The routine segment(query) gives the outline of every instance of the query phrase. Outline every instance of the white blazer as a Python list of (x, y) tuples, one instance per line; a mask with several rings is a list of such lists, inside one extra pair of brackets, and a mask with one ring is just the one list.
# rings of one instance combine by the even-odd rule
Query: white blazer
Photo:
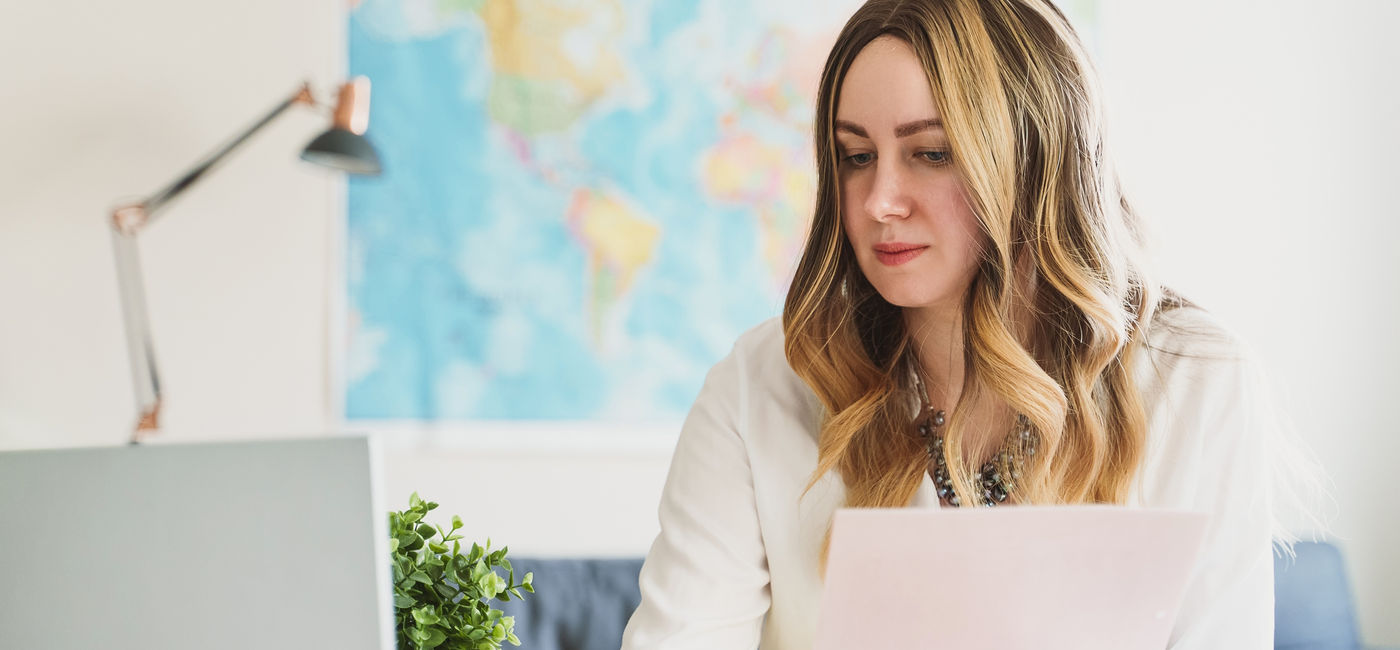
[[(640, 573), (641, 603), (625, 629), (622, 650), (806, 650), (812, 646), (822, 585), (818, 572), (820, 545), (834, 510), (842, 505), (845, 490), (838, 476), (830, 472), (804, 498), (799, 498), (816, 466), (820, 401), (786, 363), (780, 321), (774, 318), (741, 335), (730, 354), (712, 368), (682, 428), (659, 506), (660, 529)], [(1177, 650), (1267, 650), (1273, 647), (1273, 599), (1271, 490), (1266, 446), (1273, 433), (1261, 382), (1244, 346), (1200, 308), (1184, 307), (1160, 314), (1135, 372), (1148, 414), (1148, 448), (1128, 506), (1185, 509), (1213, 513), (1203, 549), (1172, 632), (1170, 648)], [(931, 479), (926, 475), (911, 507), (938, 507)]]

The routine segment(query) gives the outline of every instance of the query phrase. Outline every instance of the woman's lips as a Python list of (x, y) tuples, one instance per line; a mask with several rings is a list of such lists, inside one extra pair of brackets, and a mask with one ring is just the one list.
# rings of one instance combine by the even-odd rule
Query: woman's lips
[(888, 266), (897, 266), (910, 261), (922, 254), (929, 247), (903, 244), (883, 244), (875, 246), (875, 254), (881, 263)]

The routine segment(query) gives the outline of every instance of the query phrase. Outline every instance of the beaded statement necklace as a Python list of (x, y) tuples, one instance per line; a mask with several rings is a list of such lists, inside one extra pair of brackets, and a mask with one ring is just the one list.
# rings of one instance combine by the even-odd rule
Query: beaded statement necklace
[[(974, 474), (974, 487), (979, 490), (978, 501), (986, 508), (1006, 502), (1020, 477), (1019, 460), (1036, 454), (1037, 437), (1032, 430), (1029, 421), (1024, 415), (1018, 414), (1015, 425), (998, 452)], [(922, 407), (920, 415), (924, 418), (918, 425), (919, 434), (925, 442), (928, 454), (935, 465), (933, 479), (941, 505), (957, 507), (961, 505), (961, 499), (955, 492), (944, 450), (943, 426), (946, 420), (945, 411), (932, 407), (919, 372), (915, 370), (912, 374)]]

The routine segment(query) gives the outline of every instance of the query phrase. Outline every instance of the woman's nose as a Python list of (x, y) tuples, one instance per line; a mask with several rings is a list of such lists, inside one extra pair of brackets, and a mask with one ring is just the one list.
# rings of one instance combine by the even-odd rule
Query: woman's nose
[(865, 203), (865, 208), (868, 215), (877, 221), (884, 222), (906, 218), (910, 215), (911, 203), (908, 194), (908, 183), (903, 170), (897, 162), (887, 162), (877, 158), (873, 181)]

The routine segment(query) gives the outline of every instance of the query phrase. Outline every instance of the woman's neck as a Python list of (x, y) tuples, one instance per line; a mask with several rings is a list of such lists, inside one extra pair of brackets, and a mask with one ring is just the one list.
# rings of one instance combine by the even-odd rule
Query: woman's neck
[(1013, 415), (995, 400), (984, 394), (979, 397), (969, 397), (969, 402), (963, 405), (965, 365), (964, 321), (961, 309), (937, 309), (927, 307), (905, 310), (906, 323), (932, 407), (950, 414), (956, 409), (964, 422), (960, 438), (961, 454), (964, 462), (973, 467), (979, 467), (998, 450), (1011, 426)]
[(936, 409), (951, 411), (956, 405), (961, 393), (964, 375), (963, 328), (963, 319), (961, 307), (933, 306), (904, 309), (905, 326), (910, 335), (919, 369), (930, 393), (928, 398)]

